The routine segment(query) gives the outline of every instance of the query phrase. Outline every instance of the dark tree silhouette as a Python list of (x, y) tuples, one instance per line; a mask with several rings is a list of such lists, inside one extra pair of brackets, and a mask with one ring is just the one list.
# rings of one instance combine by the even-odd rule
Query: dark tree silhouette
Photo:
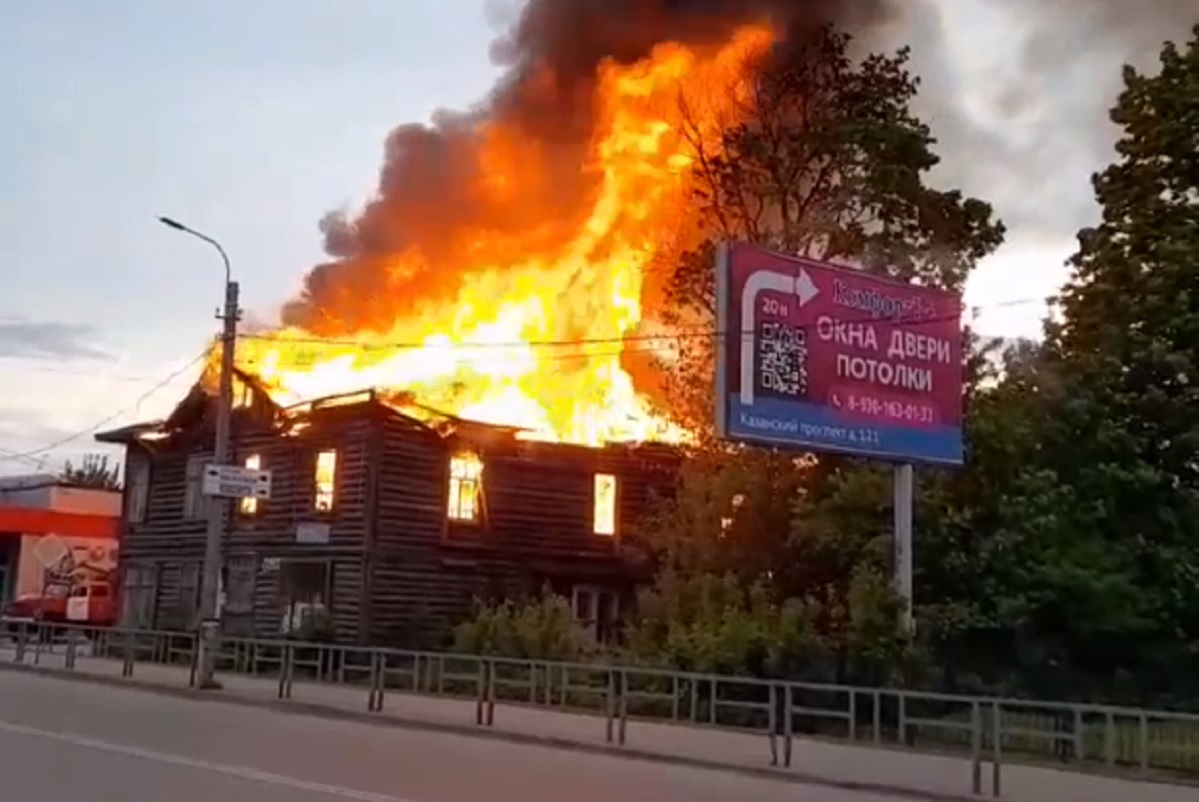
[(122, 486), (120, 478), (119, 464), (110, 464), (109, 456), (96, 454), (87, 454), (78, 466), (68, 460), (59, 477), (62, 481), (75, 486), (97, 489), (110, 490), (120, 490)]

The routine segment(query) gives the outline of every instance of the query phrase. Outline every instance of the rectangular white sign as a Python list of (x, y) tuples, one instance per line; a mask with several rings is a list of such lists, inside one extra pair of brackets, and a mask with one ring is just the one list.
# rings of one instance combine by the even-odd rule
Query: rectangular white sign
[(250, 469), (239, 466), (208, 464), (204, 470), (202, 491), (205, 495), (228, 498), (248, 498), (269, 499), (271, 495), (271, 471)]
[(305, 522), (297, 525), (296, 532), (296, 543), (309, 544), (325, 545), (330, 542), (331, 527), (328, 523), (320, 522)]

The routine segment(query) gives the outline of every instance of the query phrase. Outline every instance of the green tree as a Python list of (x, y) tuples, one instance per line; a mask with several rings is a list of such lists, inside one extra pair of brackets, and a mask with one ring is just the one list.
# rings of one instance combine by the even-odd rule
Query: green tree
[(1114, 682), (1123, 674), (1139, 673), (1145, 682), (1196, 675), (1176, 662), (1193, 653), (1199, 634), (1199, 374), (1199, 152), (1199, 27), (1186, 45), (1166, 44), (1160, 54), (1160, 72), (1150, 76), (1125, 67), (1124, 88), (1110, 116), (1120, 130), (1116, 161), (1092, 179), (1103, 222), (1081, 232), (1071, 278), (1058, 299), (1056, 319), (1047, 324), (1046, 342), (1057, 387), (1046, 463), (1070, 495), (1062, 500), (1056, 549), (1064, 558), (1040, 566), (1037, 577), (1045, 583), (1035, 619), (1042, 638), (1059, 640), (1064, 658)]
[[(853, 60), (848, 36), (828, 26), (795, 46), (771, 54), (759, 67), (736, 122), (725, 129), (718, 152), (704, 148), (703, 114), (684, 112), (698, 156), (696, 166), (698, 226), (710, 239), (681, 257), (667, 284), (667, 295), (679, 326), (711, 325), (715, 309), (713, 258), (715, 242), (726, 239), (748, 240), (787, 252), (847, 263), (894, 278), (959, 290), (973, 266), (1001, 243), (1005, 231), (986, 202), (930, 186), (928, 173), (938, 162), (931, 130), (910, 110), (920, 84), (910, 71), (908, 50)], [(874, 653), (861, 639), (880, 632), (861, 623), (878, 614), (893, 618), (893, 600), (869, 582), (887, 574), (892, 502), (887, 471), (862, 461), (729, 448), (705, 438), (700, 456), (685, 475), (679, 498), (652, 523), (653, 540), (675, 555), (682, 540), (692, 555), (705, 554), (693, 571), (735, 576), (742, 585), (761, 581), (775, 601), (800, 598), (846, 675), (859, 654)], [(693, 429), (710, 435), (713, 339), (685, 338), (682, 357), (671, 369), (671, 398)], [(883, 652), (900, 646), (880, 641)]]
[(719, 450), (698, 450), (682, 466), (675, 495), (661, 501), (643, 527), (649, 545), (658, 555), (663, 569), (686, 574), (734, 575), (743, 583), (751, 583), (784, 570), (788, 560), (789, 525), (794, 503), (801, 489), (805, 458), (756, 450), (741, 450), (731, 453)]
[[(910, 110), (920, 82), (909, 70), (909, 51), (905, 48), (891, 54), (877, 53), (855, 62), (850, 54), (851, 37), (827, 26), (792, 46), (769, 55), (758, 67), (737, 119), (724, 130), (718, 153), (705, 146), (704, 115), (683, 110), (696, 158), (698, 228), (710, 237), (699, 247), (684, 254), (668, 277), (667, 294), (676, 324), (711, 325), (715, 307), (713, 267), (714, 242), (727, 239), (745, 240), (813, 258), (847, 262), (879, 274), (959, 290), (976, 262), (1002, 244), (1004, 229), (987, 202), (931, 187), (926, 178), (939, 161), (930, 128)], [(712, 342), (704, 338), (687, 338), (671, 389), (672, 409), (688, 409), (694, 429), (710, 423)]]
[(1056, 543), (1063, 490), (1052, 471), (1045, 468), (1045, 428), (1050, 415), (1044, 389), (1054, 387), (1041, 345), (1029, 341), (991, 342), (977, 350), (965, 396), (967, 463), (964, 470), (923, 473), (915, 512), (918, 523), (914, 570), (920, 630), (942, 672), (941, 682), (952, 687), (1007, 689), (1017, 665), (1034, 665), (1039, 658), (1024, 658), (1020, 637), (1033, 599), (1039, 594), (1032, 576), (1044, 554), (1036, 555), (1034, 545)]
[(118, 465), (109, 463), (109, 456), (96, 454), (87, 454), (78, 466), (68, 460), (58, 478), (65, 483), (81, 487), (105, 490), (121, 490), (121, 484)]

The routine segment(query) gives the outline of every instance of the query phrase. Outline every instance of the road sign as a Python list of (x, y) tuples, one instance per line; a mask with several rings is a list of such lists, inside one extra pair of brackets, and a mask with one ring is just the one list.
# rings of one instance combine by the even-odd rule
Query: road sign
[(202, 490), (204, 495), (217, 497), (241, 499), (246, 498), (269, 499), (271, 495), (271, 471), (245, 468), (240, 466), (208, 464), (204, 469)]
[(728, 439), (821, 452), (845, 453), (894, 461), (960, 465), (963, 458), (961, 399), (962, 366), (961, 301), (955, 294), (885, 279), (865, 272), (767, 251), (745, 243), (721, 246), (716, 269), (718, 328), (724, 334), (717, 356), (717, 431)]

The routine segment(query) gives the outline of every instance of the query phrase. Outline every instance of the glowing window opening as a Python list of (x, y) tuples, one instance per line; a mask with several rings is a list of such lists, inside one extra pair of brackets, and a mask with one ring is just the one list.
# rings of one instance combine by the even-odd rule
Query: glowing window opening
[(594, 479), (593, 533), (600, 535), (612, 536), (616, 534), (616, 510), (617, 478), (613, 474), (596, 473)]
[(314, 509), (318, 512), (329, 512), (333, 510), (335, 499), (335, 481), (337, 462), (337, 452), (333, 450), (324, 450), (317, 454), (314, 476), (315, 486)]
[(480, 515), (481, 478), (483, 467), (481, 459), (476, 454), (464, 453), (452, 457), (450, 463), (450, 472), (447, 514), (451, 520), (465, 522), (478, 522)]

